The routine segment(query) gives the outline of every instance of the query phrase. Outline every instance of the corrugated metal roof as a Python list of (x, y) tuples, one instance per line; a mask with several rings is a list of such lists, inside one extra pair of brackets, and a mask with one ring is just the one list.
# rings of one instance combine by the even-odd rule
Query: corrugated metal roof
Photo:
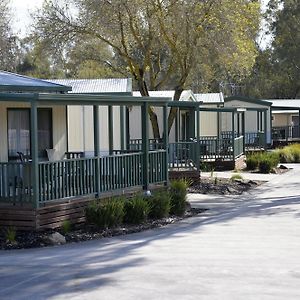
[(264, 100), (272, 103), (272, 107), (288, 107), (286, 108), (293, 107), (291, 108), (299, 107), (300, 110), (300, 99), (267, 99), (269, 100)]
[[(173, 99), (175, 92), (174, 90), (165, 90), (163, 91), (149, 91), (150, 98), (151, 97), (166, 97), (171, 98)], [(181, 95), (180, 97), (180, 101), (196, 101), (196, 100), (192, 91), (190, 90), (184, 90)], [(140, 92), (138, 91), (134, 91), (133, 94), (133, 96), (141, 96)]]
[(115, 93), (113, 92), (120, 93), (124, 92), (129, 93), (133, 92), (132, 91), (132, 82), (130, 78), (113, 78), (111, 79), (49, 79), (50, 82), (62, 84), (67, 85), (72, 87), (72, 93)]
[(27, 91), (36, 92), (62, 92), (67, 91), (72, 89), (65, 85), (50, 82), (43, 80), (30, 77), (17, 74), (4, 71), (0, 71), (0, 91), (13, 92), (29, 92)]
[(224, 100), (223, 93), (202, 93), (198, 94), (194, 94), (195, 97), (197, 102), (202, 102), (205, 104), (217, 104), (224, 103)]

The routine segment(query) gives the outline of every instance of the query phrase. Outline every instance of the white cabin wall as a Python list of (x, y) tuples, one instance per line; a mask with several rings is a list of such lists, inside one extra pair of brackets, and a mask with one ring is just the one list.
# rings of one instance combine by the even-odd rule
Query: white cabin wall
[(292, 115), (289, 113), (275, 113), (277, 114), (273, 114), (273, 118), (272, 125), (275, 127), (286, 126), (290, 126), (292, 123)]
[(218, 134), (218, 116), (217, 112), (200, 111), (200, 137), (205, 136), (217, 136)]
[[(66, 106), (41, 106), (44, 108), (52, 108), (52, 112), (53, 142), (53, 148), (57, 150), (56, 154), (58, 158), (62, 158), (64, 154), (67, 150), (66, 117)], [(12, 108), (30, 108), (30, 105), (27, 103), (5, 102), (0, 103), (0, 136), (1, 140), (0, 155), (0, 161), (8, 161), (8, 147), (7, 124), (7, 109)]]

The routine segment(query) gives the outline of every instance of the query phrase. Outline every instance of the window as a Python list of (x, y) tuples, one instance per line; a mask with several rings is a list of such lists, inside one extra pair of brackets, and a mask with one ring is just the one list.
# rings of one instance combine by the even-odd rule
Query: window
[[(19, 108), (21, 109), (8, 109), (8, 155), (9, 159), (14, 159), (18, 158), (17, 152), (22, 152), (26, 156), (31, 157), (30, 140), (30, 109)], [(46, 149), (53, 147), (52, 136), (52, 109), (46, 108), (38, 108), (38, 145), (39, 157), (46, 157)]]

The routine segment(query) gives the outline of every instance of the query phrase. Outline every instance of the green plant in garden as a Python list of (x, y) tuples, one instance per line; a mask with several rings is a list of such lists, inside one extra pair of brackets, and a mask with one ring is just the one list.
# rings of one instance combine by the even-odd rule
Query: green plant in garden
[(132, 224), (137, 224), (142, 223), (146, 221), (150, 210), (149, 202), (141, 195), (135, 195), (132, 199), (125, 201), (124, 209), (125, 211), (124, 221), (127, 223)]
[(296, 144), (289, 145), (285, 147), (280, 149), (276, 149), (276, 151), (275, 151), (279, 156), (280, 162), (283, 163), (299, 163), (300, 161), (300, 144), (296, 143)]
[(171, 197), (169, 192), (167, 191), (161, 191), (159, 192), (155, 192), (151, 198), (150, 196), (148, 200), (150, 209), (149, 213), (149, 217), (155, 219), (159, 219), (168, 216), (171, 208)]
[(259, 161), (259, 172), (264, 173), (270, 173), (272, 169), (276, 167), (278, 165), (279, 161), (279, 156), (278, 154), (274, 152), (270, 153), (271, 152), (266, 152), (262, 154), (261, 155)]
[(247, 169), (250, 170), (254, 170), (258, 168), (260, 154), (249, 154), (251, 155), (247, 155), (246, 161)]
[(239, 180), (243, 180), (243, 176), (240, 174), (233, 174), (230, 179), (232, 181)]
[(171, 208), (170, 212), (175, 215), (182, 216), (184, 213), (186, 209), (186, 201), (187, 189), (189, 185), (187, 181), (182, 179), (180, 180), (176, 180), (171, 182), (170, 186), (171, 204)]
[(85, 211), (86, 215), (87, 222), (97, 225), (100, 228), (109, 228), (114, 227), (119, 225), (123, 222), (124, 214), (124, 208), (125, 198), (121, 197), (115, 198), (95, 201), (88, 205)]
[(70, 232), (72, 228), (72, 225), (70, 220), (64, 220), (62, 225), (61, 228), (63, 233), (66, 234)]
[(13, 227), (8, 227), (7, 229), (6, 227), (5, 233), (5, 237), (6, 241), (10, 242), (11, 243), (15, 243), (16, 241), (16, 229)]

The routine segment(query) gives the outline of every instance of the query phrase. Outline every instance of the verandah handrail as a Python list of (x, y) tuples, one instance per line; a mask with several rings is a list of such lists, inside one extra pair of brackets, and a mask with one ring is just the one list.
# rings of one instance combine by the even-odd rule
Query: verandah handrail
[[(67, 159), (52, 162), (48, 161), (38, 162), (39, 182), (39, 200), (40, 204), (60, 199), (65, 199), (89, 195), (94, 195), (99, 191), (100, 193), (105, 192), (125, 189), (131, 187), (143, 185), (143, 153), (138, 152), (98, 157)], [(0, 163), (0, 202), (4, 201), (8, 201), (16, 203), (22, 201), (33, 202), (33, 192), (30, 173), (24, 173), (25, 167), (31, 172), (32, 163), (9, 162), (7, 163)], [(167, 161), (167, 154), (166, 150), (156, 150), (149, 153), (149, 184), (164, 182), (168, 181), (168, 174), (166, 165)], [(99, 183), (96, 182), (97, 178), (99, 178)]]

